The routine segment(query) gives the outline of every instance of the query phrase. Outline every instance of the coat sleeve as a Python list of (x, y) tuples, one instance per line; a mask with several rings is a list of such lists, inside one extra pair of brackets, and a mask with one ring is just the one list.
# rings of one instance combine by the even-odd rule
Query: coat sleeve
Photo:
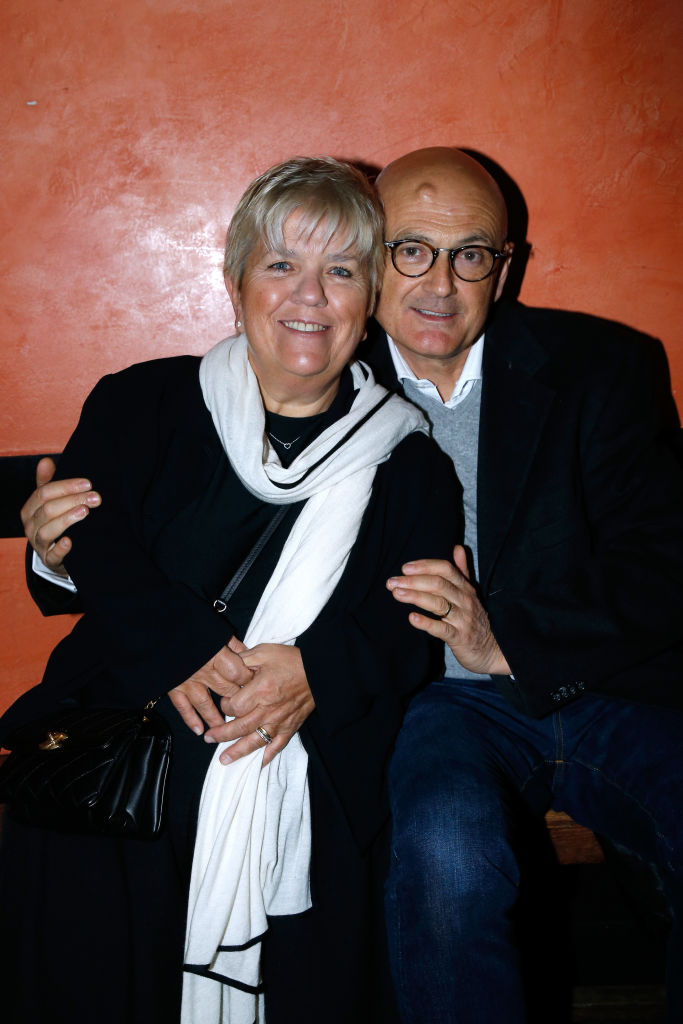
[(385, 782), (390, 755), (410, 695), (443, 672), (443, 645), (408, 624), (409, 607), (396, 602), (384, 585), (389, 576), (399, 574), (405, 561), (421, 557), (451, 558), (454, 543), (462, 536), (460, 492), (451, 463), (425, 435), (410, 435), (379, 469), (357, 541), (334, 596), (313, 624), (297, 641), (317, 707), (304, 727), (304, 741), (314, 748), (338, 794), (356, 839), (363, 848), (371, 841), (388, 814)]
[(83, 611), (79, 595), (36, 574), (32, 569), (33, 549), (29, 543), (26, 548), (25, 561), (25, 570), (27, 587), (32, 598), (43, 615), (48, 616), (60, 614), (76, 614)]
[[(555, 454), (557, 481), (573, 460), (578, 467), (566, 519), (544, 530), (524, 529), (515, 535), (516, 549), (505, 586), (493, 590), (486, 603), (494, 633), (514, 673), (516, 683), (531, 714), (543, 714), (589, 688), (660, 702), (661, 694), (655, 697), (657, 668), (680, 643), (683, 601), (683, 475), (663, 436), (658, 385), (652, 359), (642, 342), (627, 338), (610, 360), (596, 358), (582, 395), (572, 451), (569, 444)], [(569, 405), (558, 413), (570, 419)], [(545, 493), (553, 487), (549, 475)]]
[[(87, 400), (77, 427), (60, 460), (60, 471), (64, 476), (87, 474), (105, 497), (101, 508), (79, 525), (73, 546), (65, 562), (79, 595), (86, 617), (87, 635), (110, 674), (124, 681), (132, 700), (168, 691), (204, 664), (230, 637), (230, 626), (222, 621), (208, 604), (182, 584), (168, 579), (150, 555), (147, 497), (165, 460), (183, 450), (183, 443), (178, 445), (178, 431), (191, 431), (192, 416), (179, 405), (183, 391), (177, 383), (197, 368), (193, 360), (163, 360), (141, 365), (101, 380)], [(191, 436), (185, 446), (192, 452)]]

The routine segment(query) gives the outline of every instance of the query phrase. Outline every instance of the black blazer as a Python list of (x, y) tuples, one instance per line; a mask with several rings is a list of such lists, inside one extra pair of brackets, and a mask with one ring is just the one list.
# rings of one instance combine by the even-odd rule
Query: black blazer
[[(656, 342), (625, 327), (589, 316), (499, 303), (494, 309), (485, 336), (478, 462), (478, 540), (481, 595), (495, 635), (511, 667), (515, 680), (500, 680), (511, 700), (534, 717), (556, 710), (588, 690), (683, 708), (683, 473), (664, 441)], [(374, 324), (358, 355), (370, 363), (385, 386), (398, 386), (383, 330)]]

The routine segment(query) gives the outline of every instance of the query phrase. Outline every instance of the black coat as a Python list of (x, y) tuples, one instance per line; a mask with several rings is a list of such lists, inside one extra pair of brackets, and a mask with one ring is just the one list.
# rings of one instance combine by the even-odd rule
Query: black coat
[[(392, 747), (410, 694), (442, 671), (441, 645), (408, 624), (408, 609), (394, 601), (384, 584), (387, 577), (427, 550), (447, 558), (460, 532), (457, 483), (448, 460), (423, 433), (407, 437), (376, 471), (370, 500), (344, 572), (332, 596), (312, 625), (297, 639), (316, 706), (299, 733), (309, 755), (313, 843), (312, 876), (313, 910), (294, 918), (274, 918), (262, 951), (268, 1018), (273, 1024), (317, 1024), (321, 1013), (333, 1024), (394, 1020), (383, 935), (382, 890), (388, 847), (388, 808), (385, 780)], [(71, 694), (100, 703), (136, 706), (182, 682), (216, 653), (232, 634), (232, 627), (214, 612), (210, 601), (247, 553), (212, 523), (213, 541), (185, 514), (194, 500), (205, 494), (226, 460), (198, 386), (198, 358), (184, 357), (144, 363), (102, 380), (86, 402), (78, 426), (60, 461), (60, 474), (87, 474), (104, 496), (102, 507), (79, 527), (67, 564), (86, 614), (52, 654), (42, 683), (18, 700), (0, 721), (0, 741), (15, 724), (37, 717)], [(171, 722), (175, 737), (166, 833), (154, 844), (60, 835), (7, 822), (0, 864), (0, 934), (9, 938), (0, 960), (0, 984), (7, 1009), (37, 1024), (53, 1006), (55, 990), (64, 1020), (86, 1020), (93, 1005), (104, 1024), (126, 1020), (156, 1024), (176, 1019), (182, 963), (183, 928), (196, 808), (211, 748), (188, 730), (167, 700), (158, 706)], [(174, 545), (192, 545), (198, 560), (208, 542), (216, 563), (208, 594), (173, 566)], [(102, 922), (106, 922), (107, 972), (100, 970)], [(52, 941), (53, 918), (61, 921), (58, 943)], [(272, 508), (262, 504), (253, 514), (271, 518)], [(68, 905), (66, 922), (53, 908)]]
[[(102, 379), (84, 405), (80, 422), (60, 461), (60, 475), (87, 475), (104, 496), (103, 507), (79, 526), (67, 563), (85, 615), (51, 655), (42, 684), (21, 697), (0, 721), (0, 741), (17, 722), (30, 719), (69, 693), (91, 683), (104, 668), (119, 684), (122, 704), (135, 706), (155, 695), (161, 679), (163, 693), (184, 680), (214, 655), (230, 636), (231, 627), (213, 612), (211, 604), (182, 581), (169, 579), (155, 561), (154, 548), (167, 523), (203, 490), (223, 452), (201, 394), (197, 371), (199, 358), (189, 356), (143, 363)], [(370, 841), (384, 815), (383, 762), (391, 747), (408, 696), (442, 669), (439, 644), (407, 625), (407, 610), (392, 599), (383, 582), (407, 560), (429, 554), (447, 558), (461, 531), (457, 483), (450, 462), (424, 434), (411, 434), (376, 471), (371, 499), (347, 567), (329, 603), (298, 642), (317, 707), (307, 726), (312, 739), (327, 751), (333, 776), (338, 774), (352, 826), (361, 845)], [(246, 551), (235, 555), (237, 565)]]
[[(619, 325), (590, 316), (501, 304), (495, 306), (485, 335), (478, 461), (478, 553), (481, 594), (494, 634), (516, 678), (500, 681), (512, 701), (533, 716), (541, 716), (579, 697), (584, 690), (683, 708), (683, 474), (665, 441), (658, 349), (652, 339)], [(383, 331), (375, 324), (358, 355), (372, 365), (384, 386), (396, 387), (396, 378)]]

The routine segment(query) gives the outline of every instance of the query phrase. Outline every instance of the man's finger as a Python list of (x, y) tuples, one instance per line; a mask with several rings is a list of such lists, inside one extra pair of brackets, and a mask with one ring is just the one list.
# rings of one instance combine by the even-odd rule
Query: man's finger
[(425, 593), (431, 593), (444, 596), (450, 600), (457, 600), (459, 594), (467, 592), (471, 589), (468, 581), (460, 571), (451, 567), (451, 576), (425, 574), (417, 575), (392, 577), (387, 580), (386, 587), (391, 591), (408, 589)]
[(56, 470), (56, 466), (53, 460), (48, 457), (44, 457), (38, 461), (36, 468), (36, 485), (38, 488), (47, 483), (52, 479)]
[(78, 507), (94, 508), (101, 504), (101, 497), (98, 492), (90, 490), (89, 481), (81, 481), (89, 486), (65, 491), (64, 485), (70, 483), (76, 484), (76, 481), (55, 481), (44, 485), (33, 493), (21, 509), (21, 518), (28, 538), (31, 530), (41, 526)]
[[(64, 495), (50, 498), (45, 500), (41, 508), (37, 510), (35, 517), (42, 523), (47, 523), (79, 507), (94, 508), (101, 504), (101, 497), (98, 492), (91, 490), (84, 492), (71, 493)], [(57, 486), (51, 484), (50, 487)]]
[(457, 604), (457, 592), (452, 593), (450, 597), (445, 593), (438, 593), (433, 590), (425, 590), (415, 589), (409, 586), (389, 587), (394, 598), (401, 603), (409, 604), (428, 612), (439, 619), (448, 615)]
[(45, 565), (53, 571), (67, 578), (69, 574), (63, 564), (64, 559), (71, 549), (72, 543), (69, 537), (61, 537), (56, 543), (49, 547), (43, 556), (39, 556)]
[(456, 545), (454, 548), (453, 555), (455, 566), (461, 572), (465, 578), (469, 580), (470, 576), (466, 549), (461, 545)]
[(41, 548), (45, 549), (64, 533), (70, 526), (86, 517), (89, 511), (85, 505), (77, 505), (55, 517), (48, 519), (35, 529), (33, 536), (28, 538), (36, 549)]
[(405, 563), (402, 567), (402, 572), (406, 575), (428, 575), (450, 579), (454, 579), (459, 578), (462, 573), (460, 569), (447, 560), (429, 559), (420, 559)]
[(412, 626), (436, 638), (445, 642), (450, 641), (452, 645), (456, 636), (456, 632), (451, 625), (441, 618), (435, 618), (415, 612), (411, 612), (408, 617)]
[[(34, 491), (27, 503), (32, 502), (35, 510), (40, 508), (48, 502), (71, 495), (77, 496), (92, 491), (92, 485), (90, 481), (84, 478), (68, 478), (61, 480), (52, 480), (42, 485)], [(81, 501), (86, 500), (82, 496)]]

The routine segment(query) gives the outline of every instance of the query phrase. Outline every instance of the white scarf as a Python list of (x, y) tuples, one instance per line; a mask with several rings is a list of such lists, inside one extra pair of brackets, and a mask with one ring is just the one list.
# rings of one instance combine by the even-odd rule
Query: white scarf
[[(260, 939), (267, 930), (267, 915), (298, 914), (311, 906), (309, 879), (311, 836), (306, 754), (298, 735), (263, 769), (261, 749), (225, 767), (217, 760), (228, 744), (219, 744), (206, 776), (201, 799), (188, 906), (182, 1012), (182, 1024), (250, 1024), (264, 1021), (263, 994), (254, 994), (260, 983)], [(350, 364), (356, 395), (351, 410), (314, 440), (285, 470), (265, 435), (265, 417), (257, 380), (249, 362), (245, 335), (220, 342), (202, 359), (199, 376), (204, 398), (230, 462), (247, 489), (266, 502), (278, 504), (307, 500), (293, 527), (243, 639), (249, 649), (260, 643), (293, 644), (324, 608), (342, 574), (368, 502), (376, 468), (408, 433), (427, 429), (422, 413), (396, 396), (390, 396), (377, 411), (362, 422), (387, 394), (361, 363)], [(354, 434), (330, 455), (352, 427), (360, 425)], [(297, 482), (295, 486), (282, 491), (276, 484)], [(248, 991), (222, 982), (234, 979)]]

